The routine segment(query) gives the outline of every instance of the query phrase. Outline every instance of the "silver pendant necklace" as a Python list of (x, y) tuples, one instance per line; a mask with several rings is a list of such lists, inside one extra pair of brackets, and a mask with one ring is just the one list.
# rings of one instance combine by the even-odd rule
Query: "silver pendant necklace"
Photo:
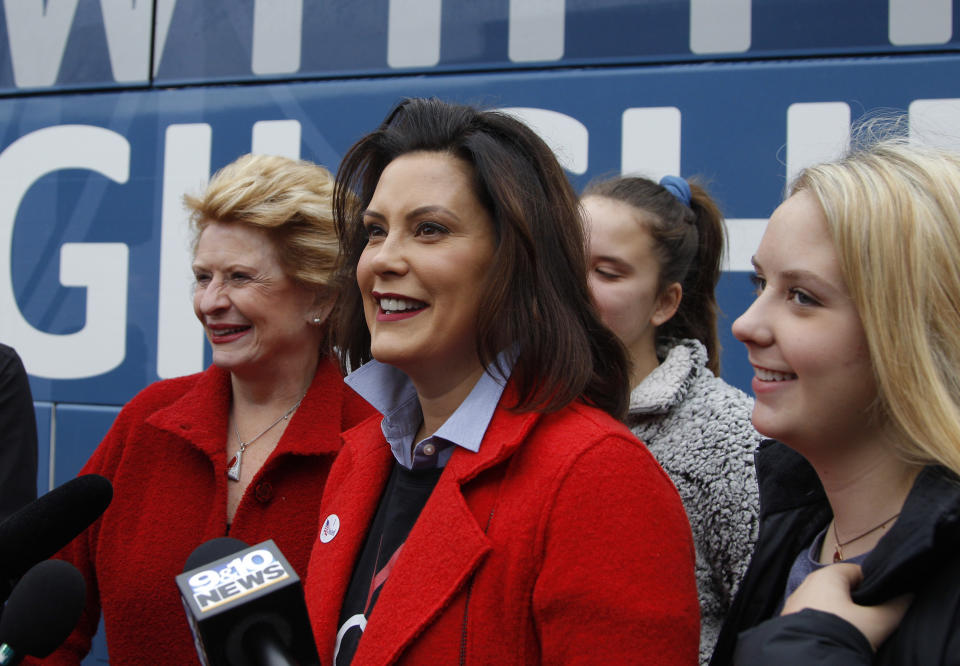
[(299, 407), (305, 395), (281, 416), (258, 434), (249, 440), (244, 442), (240, 436), (235, 422), (235, 433), (239, 444), (239, 448), (237, 452), (227, 464), (227, 477), (232, 481), (238, 482), (240, 479), (240, 473), (243, 454), (248, 446), (252, 444), (282, 421), (289, 419), (290, 415)]

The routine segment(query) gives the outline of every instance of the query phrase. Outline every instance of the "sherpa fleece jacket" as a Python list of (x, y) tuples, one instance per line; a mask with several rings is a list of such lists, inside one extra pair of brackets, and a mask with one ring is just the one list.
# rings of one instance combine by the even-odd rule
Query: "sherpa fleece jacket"
[(759, 497), (753, 456), (763, 437), (751, 425), (752, 399), (714, 375), (706, 366), (707, 352), (697, 339), (670, 340), (657, 348), (662, 363), (631, 392), (628, 424), (636, 436), (644, 441), (677, 487), (691, 524), (696, 551), (696, 573), (701, 615), (700, 663), (708, 663), (725, 616), (730, 607), (739, 582), (745, 574), (758, 533)]
[[(622, 424), (600, 410), (576, 402), (552, 414), (518, 413), (503, 407), (515, 403), (514, 387), (509, 382), (477, 453), (456, 449), (407, 539), (371, 613), (352, 664), (534, 664), (617, 663), (680, 665), (696, 663), (699, 626), (690, 531), (676, 490), (648, 451)], [(305, 592), (322, 664), (331, 664), (343, 599), (357, 558), (395, 460), (375, 416), (344, 434), (344, 449), (333, 466), (321, 507), (321, 521), (334, 514), (339, 520), (338, 529), (317, 540), (310, 561)]]
[(252, 545), (271, 538), (302, 578), (316, 532), (319, 501), (330, 466), (340, 447), (340, 432), (373, 413), (373, 408), (345, 385), (335, 364), (323, 360), (307, 393), (271, 455), (249, 485), (228, 531), (227, 510), (226, 442), (231, 389), (229, 373), (214, 366), (199, 374), (154, 383), (136, 396), (121, 411), (107, 435), (81, 472), (101, 474), (113, 483), (114, 496), (104, 515), (60, 554), (78, 567), (87, 580), (87, 606), (78, 626), (65, 644), (42, 664), (77, 664), (88, 651), (102, 609), (111, 664), (197, 664), (198, 658), (175, 581), (195, 547), (215, 537), (231, 536)]

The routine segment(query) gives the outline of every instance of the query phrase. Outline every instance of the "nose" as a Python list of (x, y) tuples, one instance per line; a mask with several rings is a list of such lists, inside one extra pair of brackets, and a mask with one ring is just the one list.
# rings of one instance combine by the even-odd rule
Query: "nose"
[(389, 234), (381, 241), (375, 245), (367, 247), (364, 251), (367, 257), (370, 268), (376, 275), (404, 275), (408, 269), (406, 258), (405, 246), (402, 238), (396, 234)]
[(205, 285), (197, 284), (195, 297), (199, 311), (204, 314), (211, 314), (229, 307), (229, 299), (225, 292), (225, 285), (222, 279), (218, 277), (213, 277)]
[(773, 341), (773, 334), (769, 324), (770, 314), (762, 294), (748, 307), (744, 313), (733, 322), (731, 329), (735, 338), (746, 345), (769, 346)]

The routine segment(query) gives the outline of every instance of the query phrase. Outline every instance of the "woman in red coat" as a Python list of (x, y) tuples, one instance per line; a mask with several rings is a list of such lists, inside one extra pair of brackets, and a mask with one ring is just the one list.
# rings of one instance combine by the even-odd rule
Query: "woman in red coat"
[(102, 517), (61, 554), (85, 573), (88, 597), (86, 611), (68, 641), (43, 663), (77, 664), (88, 650), (102, 610), (111, 664), (197, 664), (197, 653), (174, 579), (198, 544), (227, 535), (252, 544), (272, 538), (302, 576), (316, 532), (319, 498), (329, 469), (340, 447), (340, 432), (368, 416), (371, 408), (344, 384), (335, 363), (324, 354), (328, 312), (332, 303), (329, 282), (337, 251), (330, 209), (333, 181), (326, 168), (285, 158), (247, 155), (220, 170), (200, 197), (186, 197), (196, 229), (193, 266), (195, 278), (194, 307), (213, 350), (213, 366), (199, 374), (161, 381), (146, 388), (126, 405), (82, 472), (105, 475), (113, 484), (113, 501)]
[(346, 381), (381, 412), (347, 433), (321, 505), (321, 526), (308, 569), (306, 595), (322, 663), (434, 663), (517, 664), (586, 662), (696, 664), (699, 626), (690, 529), (675, 489), (644, 446), (617, 419), (626, 411), (628, 365), (622, 347), (592, 311), (587, 289), (584, 245), (575, 196), (552, 152), (530, 129), (506, 115), (430, 100), (407, 100), (350, 150), (341, 166), (334, 203), (343, 263), (340, 316), (334, 342), (353, 372)]

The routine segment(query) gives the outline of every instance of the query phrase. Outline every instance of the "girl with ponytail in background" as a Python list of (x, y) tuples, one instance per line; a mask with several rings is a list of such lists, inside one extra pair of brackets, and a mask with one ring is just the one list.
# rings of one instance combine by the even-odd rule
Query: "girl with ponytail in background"
[(700, 662), (707, 662), (737, 585), (746, 568), (757, 535), (758, 497), (753, 454), (761, 438), (751, 425), (752, 399), (719, 378), (719, 346), (716, 323), (718, 310), (714, 293), (720, 274), (725, 237), (722, 213), (703, 188), (672, 175), (658, 183), (641, 177), (623, 177), (592, 184), (580, 198), (589, 238), (589, 286), (594, 303), (606, 325), (619, 337), (631, 361), (628, 426), (649, 448), (676, 485), (691, 523), (696, 552), (696, 573), (701, 615)]

